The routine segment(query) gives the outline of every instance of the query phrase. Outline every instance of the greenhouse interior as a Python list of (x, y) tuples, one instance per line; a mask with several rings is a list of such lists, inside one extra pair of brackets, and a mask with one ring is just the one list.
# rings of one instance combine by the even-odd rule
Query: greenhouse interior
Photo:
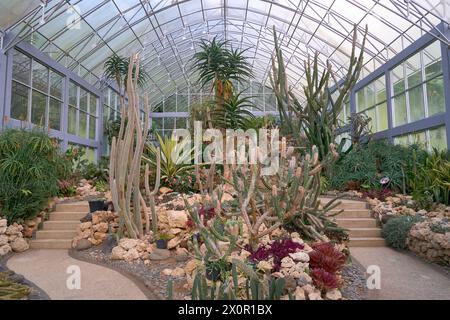
[(8, 0), (0, 0), (0, 300), (215, 300), (450, 300), (450, 0)]

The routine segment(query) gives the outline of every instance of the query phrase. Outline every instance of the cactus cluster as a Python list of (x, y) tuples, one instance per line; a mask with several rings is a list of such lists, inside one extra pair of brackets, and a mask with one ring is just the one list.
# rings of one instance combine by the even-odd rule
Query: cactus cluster
[[(136, 89), (138, 85), (139, 74), (139, 59), (138, 55), (133, 55), (130, 59), (128, 70), (127, 85), (128, 107), (127, 110), (122, 102), (122, 113), (120, 129), (117, 137), (113, 137), (111, 145), (110, 165), (109, 169), (110, 179), (110, 188), (114, 207), (119, 216), (119, 229), (118, 234), (121, 238), (126, 231), (128, 237), (133, 238), (143, 237), (144, 233), (144, 228), (142, 220), (142, 210), (145, 214), (146, 225), (145, 227), (147, 234), (150, 230), (149, 219), (147, 207), (144, 199), (141, 193), (140, 186), (141, 159), (146, 139), (148, 135), (149, 119), (149, 106), (148, 99), (146, 96), (144, 102), (146, 108), (144, 118), (144, 123), (142, 124), (140, 119), (139, 98)], [(146, 192), (149, 199), (153, 218), (153, 225), (156, 225), (156, 214), (154, 204), (154, 196), (158, 190), (160, 173), (160, 164), (158, 159), (156, 186), (152, 192), (148, 186), (148, 166), (146, 169)]]
[[(273, 232), (280, 227), (297, 232), (312, 240), (327, 240), (325, 234), (327, 230), (342, 230), (329, 218), (341, 212), (330, 213), (339, 203), (338, 198), (333, 199), (322, 207), (320, 200), (320, 174), (323, 166), (336, 159), (338, 155), (333, 144), (330, 145), (330, 152), (326, 159), (319, 161), (319, 152), (315, 146), (310, 153), (303, 157), (295, 156), (293, 147), (287, 147), (286, 139), (282, 138), (281, 146), (280, 168), (276, 174), (271, 176), (261, 176), (262, 164), (237, 165), (230, 168), (230, 179), (224, 179), (223, 183), (214, 188), (215, 163), (209, 167), (205, 188), (200, 175), (200, 168), (196, 167), (197, 179), (202, 196), (201, 204), (190, 205), (185, 198), (185, 205), (204, 245), (200, 247), (197, 237), (193, 237), (192, 244), (197, 259), (202, 260), (202, 266), (206, 266), (210, 263), (220, 261), (228, 263), (228, 271), (212, 284), (208, 284), (204, 267), (199, 268), (193, 283), (192, 299), (216, 299), (220, 298), (233, 299), (244, 296), (248, 299), (280, 298), (284, 287), (283, 280), (268, 279), (265, 274), (262, 280), (260, 274), (256, 273), (251, 266), (244, 261), (236, 258), (235, 254), (237, 250), (248, 244), (252, 249), (256, 249), (264, 237), (270, 237)], [(245, 294), (238, 292), (237, 270), (243, 273), (247, 279)], [(199, 212), (203, 207), (214, 208), (214, 217), (205, 222)], [(231, 188), (236, 195), (234, 199), (226, 202), (222, 202), (223, 190)]]
[[(209, 283), (203, 272), (197, 272), (194, 279), (191, 294), (192, 300), (280, 300), (286, 293), (289, 295), (289, 299), (293, 299), (291, 292), (287, 292), (286, 286), (286, 282), (284, 278), (277, 278), (270, 276), (260, 277), (250, 266), (238, 259), (233, 259), (232, 262), (231, 274), (227, 277), (225, 281), (220, 281)], [(239, 286), (239, 272), (243, 273), (246, 278), (244, 286)], [(170, 296), (172, 291), (172, 281), (168, 286), (168, 296)]]
[(7, 272), (0, 272), (0, 300), (15, 300), (22, 299), (28, 296), (31, 292), (30, 288), (24, 285), (15, 282), (10, 279), (11, 273)]
[[(316, 145), (319, 152), (319, 160), (324, 159), (329, 152), (329, 145), (335, 141), (338, 125), (338, 117), (348, 99), (351, 90), (358, 80), (363, 64), (363, 55), (367, 32), (367, 26), (363, 37), (359, 55), (356, 54), (357, 40), (357, 29), (355, 25), (352, 40), (352, 47), (349, 64), (344, 79), (340, 82), (336, 78), (331, 64), (328, 60), (324, 69), (320, 71), (319, 53), (315, 53), (313, 59), (309, 56), (304, 64), (306, 83), (303, 88), (305, 99), (305, 104), (300, 103), (290, 87), (282, 52), (275, 28), (273, 28), (275, 48), (275, 55), (272, 59), (272, 71), (269, 76), (272, 88), (275, 94), (281, 122), (286, 130), (286, 134), (294, 135), (294, 141), (298, 146), (306, 142), (309, 146)], [(333, 100), (330, 88), (333, 83), (336, 89), (336, 96)], [(302, 138), (303, 134), (307, 139)]]

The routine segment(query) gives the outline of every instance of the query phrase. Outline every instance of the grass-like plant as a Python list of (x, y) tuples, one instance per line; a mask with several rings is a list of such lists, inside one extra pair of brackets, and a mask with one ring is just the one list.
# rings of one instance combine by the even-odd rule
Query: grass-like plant
[(58, 181), (65, 178), (71, 174), (71, 162), (62, 156), (58, 143), (55, 139), (51, 138), (42, 130), (6, 129), (0, 136), (0, 206), (2, 214), (6, 216), (9, 222), (33, 218), (44, 208), (49, 198), (57, 194), (58, 190)]

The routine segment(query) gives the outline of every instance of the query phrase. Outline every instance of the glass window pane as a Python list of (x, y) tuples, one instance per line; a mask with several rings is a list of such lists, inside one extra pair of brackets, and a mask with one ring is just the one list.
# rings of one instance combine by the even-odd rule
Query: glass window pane
[(438, 113), (445, 112), (445, 105), (444, 88), (443, 77), (441, 76), (427, 82), (426, 85), (427, 89), (428, 109), (428, 115), (430, 116), (434, 115)]
[(372, 132), (378, 132), (377, 127), (377, 123), (376, 112), (375, 108), (368, 109), (365, 113), (371, 120), (369, 124), (369, 127)]
[(163, 118), (153, 118), (152, 121), (152, 130), (158, 130), (163, 129)]
[(78, 87), (72, 82), (70, 82), (69, 87), (69, 104), (73, 106), (78, 106), (77, 103), (77, 89)]
[(409, 91), (409, 95), (410, 115), (410, 121), (413, 122), (424, 118), (425, 116), (424, 104), (423, 99), (423, 90), (422, 86), (419, 86)]
[(14, 81), (12, 83), (12, 90), (11, 113), (11, 117), (15, 119), (25, 121), (28, 119), (27, 114), (28, 114), (29, 88)]
[(401, 94), (393, 99), (394, 119), (394, 126), (398, 126), (406, 123), (407, 121), (406, 102), (405, 98), (405, 94)]
[(69, 106), (68, 119), (68, 133), (71, 134), (75, 135), (76, 134), (77, 110), (76, 108)]
[(374, 85), (372, 84), (370, 84), (365, 88), (366, 92), (366, 98), (367, 98), (366, 102), (365, 107), (370, 107), (374, 105), (375, 105), (376, 101), (375, 98)]
[(90, 116), (89, 119), (89, 138), (93, 140), (95, 140), (96, 136), (96, 118), (92, 116)]
[(57, 73), (51, 70), (50, 71), (50, 93), (52, 96), (62, 100), (63, 81), (63, 77)]
[(61, 116), (61, 106), (62, 106), (61, 102), (55, 99), (51, 98), (50, 97), (49, 114), (49, 122), (48, 126), (52, 129), (56, 130), (60, 130)]
[(400, 145), (404, 145), (405, 146), (409, 144), (408, 137), (408, 135), (402, 135), (404, 136), (399, 136), (394, 138), (394, 144)]
[(421, 66), (420, 57), (420, 53), (417, 53), (412, 57), (408, 59), (405, 63), (406, 69), (406, 73), (408, 85), (408, 88), (411, 88), (421, 83), (422, 81)]
[(109, 121), (110, 117), (110, 108), (108, 106), (104, 105), (103, 110), (103, 121), (104, 125)]
[(88, 100), (88, 92), (85, 90), (81, 88), (80, 89), (80, 104), (79, 106), (80, 110), (87, 112)]
[(186, 120), (188, 119), (184, 118), (177, 118), (176, 123), (176, 127), (181, 129), (185, 129), (186, 127)]
[(45, 126), (45, 114), (47, 102), (47, 97), (43, 94), (37, 91), (33, 90), (32, 97), (31, 122), (36, 125), (43, 126)]
[(377, 105), (378, 111), (378, 131), (388, 130), (388, 117), (387, 108), (387, 104), (386, 102), (382, 104), (378, 106)]
[(411, 134), (410, 144), (416, 144), (425, 149), (428, 149), (428, 145), (425, 131), (421, 131), (423, 132), (415, 132)]
[(95, 95), (91, 94), (90, 95), (89, 113), (94, 116), (98, 115), (97, 114), (97, 99)]
[(396, 95), (405, 91), (404, 78), (404, 73), (403, 64), (402, 64), (398, 66), (391, 72), (391, 82), (392, 80), (394, 90), (393, 91), (394, 95)]
[(431, 148), (435, 148), (439, 150), (445, 150), (448, 148), (447, 147), (446, 127), (442, 126), (435, 129), (430, 130), (429, 132), (430, 140), (430, 144)]
[(364, 90), (362, 89), (356, 92), (356, 94), (357, 100), (356, 98), (357, 106), (357, 111), (363, 111), (366, 107), (364, 92)]
[(33, 82), (33, 88), (42, 91), (46, 93), (48, 92), (48, 76), (49, 72), (48, 68), (39, 63), (35, 61), (33, 61), (33, 70), (32, 74)]
[(176, 128), (175, 125), (175, 118), (164, 118), (164, 129), (167, 130), (172, 130)]
[(17, 80), (25, 84), (30, 84), (31, 68), (31, 59), (27, 56), (16, 50), (14, 50), (13, 53), (13, 79)]
[(87, 114), (81, 111), (79, 113), (79, 129), (78, 136), (82, 137), (83, 138), (87, 138)]

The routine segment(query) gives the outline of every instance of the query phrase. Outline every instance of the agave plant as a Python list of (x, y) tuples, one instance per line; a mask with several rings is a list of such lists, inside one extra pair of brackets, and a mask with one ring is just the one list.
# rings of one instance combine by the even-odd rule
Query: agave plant
[(186, 140), (179, 142), (171, 137), (162, 137), (158, 134), (156, 134), (160, 150), (158, 151), (158, 147), (151, 143), (147, 144), (145, 148), (145, 152), (143, 156), (143, 160), (150, 165), (150, 169), (156, 168), (156, 156), (158, 152), (160, 152), (161, 156), (161, 179), (169, 181), (178, 176), (189, 171), (195, 167), (192, 164), (194, 157), (194, 148), (190, 149), (189, 152), (183, 152), (187, 142)]
[(225, 101), (222, 108), (213, 112), (212, 115), (213, 121), (215, 125), (221, 128), (238, 129), (247, 129), (250, 125), (249, 119), (252, 119), (256, 117), (248, 110), (255, 106), (251, 100), (252, 97), (241, 97), (242, 92), (235, 95), (232, 95), (229, 100)]
[(194, 55), (194, 59), (193, 70), (199, 72), (199, 82), (202, 88), (210, 85), (210, 92), (215, 91), (215, 96), (218, 104), (221, 104), (230, 98), (234, 89), (231, 80), (241, 81), (252, 76), (251, 66), (244, 56), (245, 50), (243, 51), (228, 49), (226, 41), (221, 41), (216, 38), (210, 41), (202, 39), (200, 43), (201, 50)]

